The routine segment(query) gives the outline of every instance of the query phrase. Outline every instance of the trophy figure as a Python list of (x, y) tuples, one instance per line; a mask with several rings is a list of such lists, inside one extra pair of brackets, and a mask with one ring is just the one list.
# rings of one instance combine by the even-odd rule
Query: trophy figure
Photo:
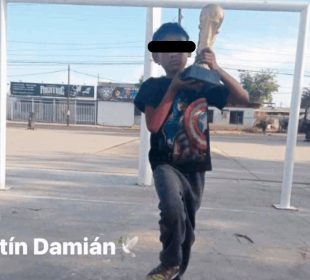
[[(206, 48), (212, 48), (215, 41), (215, 38), (222, 23), (224, 16), (224, 10), (218, 5), (214, 4), (210, 4), (203, 8), (200, 15), (200, 23), (199, 28), (200, 30), (199, 35), (199, 39), (197, 48), (196, 55), (199, 55), (202, 50)], [(183, 80), (190, 79), (194, 79), (199, 80), (203, 82), (215, 85), (220, 85), (220, 78), (218, 74), (214, 71), (210, 70), (207, 64), (202, 64), (195, 62), (194, 64), (186, 68), (183, 72), (181, 76)]]

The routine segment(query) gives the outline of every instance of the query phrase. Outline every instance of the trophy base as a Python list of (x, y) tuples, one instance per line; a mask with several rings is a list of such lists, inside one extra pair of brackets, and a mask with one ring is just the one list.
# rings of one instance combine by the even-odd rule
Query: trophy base
[(183, 73), (181, 74), (181, 78), (182, 80), (193, 79), (198, 80), (204, 82), (208, 84), (217, 85), (221, 85), (220, 78), (220, 76), (214, 71), (205, 68), (199, 65), (195, 64), (192, 65), (184, 69)]

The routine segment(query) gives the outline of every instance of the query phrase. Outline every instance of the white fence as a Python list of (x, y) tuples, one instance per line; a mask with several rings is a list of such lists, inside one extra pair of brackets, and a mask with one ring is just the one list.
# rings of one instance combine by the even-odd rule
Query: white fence
[(35, 122), (58, 123), (67, 123), (67, 118), (68, 106), (70, 113), (70, 123), (75, 124), (97, 124), (97, 102), (94, 100), (69, 100), (69, 101), (62, 99), (51, 98), (45, 99), (28, 98), (24, 97), (23, 98), (9, 97), (8, 102), (7, 119), (15, 121), (27, 121), (29, 117), (31, 112), (35, 113)]

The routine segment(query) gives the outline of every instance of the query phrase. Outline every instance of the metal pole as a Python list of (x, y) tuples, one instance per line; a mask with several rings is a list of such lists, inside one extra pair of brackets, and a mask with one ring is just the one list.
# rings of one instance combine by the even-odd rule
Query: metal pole
[(6, 188), (5, 184), (6, 180), (6, 122), (7, 100), (7, 0), (0, 0), (0, 190), (5, 190)]
[(53, 107), (52, 105), (53, 111), (53, 117), (52, 122), (55, 123), (56, 121), (56, 100), (57, 99), (53, 98)]
[(178, 22), (181, 26), (182, 17), (183, 18), (182, 14), (182, 10), (180, 7), (178, 10)]
[(10, 112), (11, 110), (10, 115), (12, 122), (14, 119), (14, 110), (13, 112), (14, 108), (15, 99), (13, 99), (10, 95), (9, 101), (10, 99)]
[(77, 101), (75, 98), (74, 103), (74, 124), (77, 124)]
[(307, 4), (304, 2), (300, 2), (291, 0), (290, 2), (277, 1), (257, 0), (245, 0), (243, 1), (239, 0), (237, 1), (227, 0), (161, 0), (9, 0), (9, 2), (16, 3), (24, 3), (51, 4), (76, 5), (88, 5), (111, 6), (145, 7), (177, 8), (190, 8), (192, 9), (196, 8), (200, 9), (209, 4), (218, 4), (226, 10), (247, 10), (270, 11), (280, 11), (297, 12), (301, 12)]
[(295, 148), (297, 139), (298, 128), (298, 124), (300, 108), (302, 89), (303, 81), (304, 77), (305, 59), (305, 54), (307, 47), (307, 40), (309, 28), (309, 24), (310, 4), (301, 12), (300, 17), (299, 30), (298, 43), (296, 53), (296, 61), (294, 73), (293, 89), (292, 93), (291, 102), (291, 106), (288, 129), (287, 141), (282, 183), (281, 196), (280, 204), (275, 204), (274, 207), (278, 209), (297, 209), (290, 205), (292, 186), (293, 179), (294, 159)]
[(70, 120), (70, 100), (69, 102), (70, 94), (70, 63), (68, 66), (68, 77), (67, 92), (67, 126), (69, 126)]
[[(158, 72), (158, 68), (152, 60), (151, 54), (148, 50), (146, 46), (151, 41), (153, 32), (160, 26), (161, 20), (161, 8), (147, 8), (146, 22), (145, 53), (144, 66), (144, 70), (143, 79), (145, 80), (152, 76), (157, 76)], [(148, 159), (148, 152), (150, 148), (150, 134), (147, 129), (145, 121), (145, 116), (142, 112), (141, 116), (140, 129), (140, 141), (139, 158), (139, 162), (138, 185), (152, 185), (152, 173)]]

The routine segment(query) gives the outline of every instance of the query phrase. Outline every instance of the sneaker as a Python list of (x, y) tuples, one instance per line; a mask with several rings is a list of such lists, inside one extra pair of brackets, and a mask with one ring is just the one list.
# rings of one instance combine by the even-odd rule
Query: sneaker
[(161, 264), (155, 268), (151, 271), (149, 273), (146, 278), (146, 280), (169, 280), (176, 279), (176, 278), (179, 274), (179, 266), (170, 267), (166, 267)]

